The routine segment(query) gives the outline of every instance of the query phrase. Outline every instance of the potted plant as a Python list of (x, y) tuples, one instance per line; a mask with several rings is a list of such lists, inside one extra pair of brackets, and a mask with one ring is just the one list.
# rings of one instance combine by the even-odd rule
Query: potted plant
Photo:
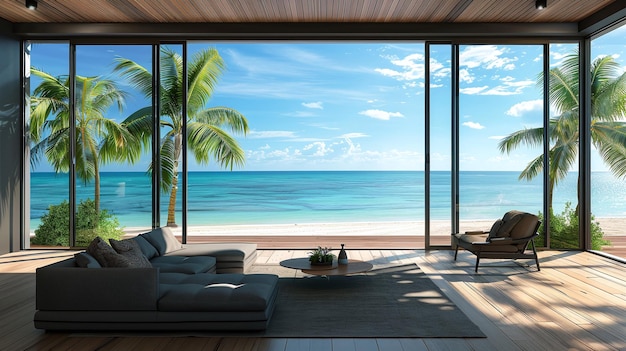
[(309, 261), (311, 265), (332, 265), (335, 258), (334, 254), (330, 253), (331, 249), (327, 247), (318, 246), (318, 247), (309, 253)]

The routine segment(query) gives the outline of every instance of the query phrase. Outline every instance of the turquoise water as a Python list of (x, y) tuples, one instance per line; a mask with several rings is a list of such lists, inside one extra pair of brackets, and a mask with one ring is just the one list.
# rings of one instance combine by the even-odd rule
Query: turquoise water
[[(353, 172), (333, 171), (295, 172), (193, 172), (189, 173), (188, 218), (190, 225), (306, 223), (323, 222), (410, 221), (424, 220), (424, 173), (419, 171), (357, 171)], [(540, 178), (530, 182), (518, 180), (519, 172), (460, 172), (460, 219), (495, 219), (512, 208), (536, 213), (542, 211), (542, 187)], [(151, 226), (151, 197), (150, 178), (142, 172), (111, 172), (101, 174), (101, 207), (115, 214), (123, 227)], [(49, 204), (56, 204), (68, 198), (68, 175), (49, 173), (32, 173), (31, 178), (31, 228), (36, 228), (42, 215), (46, 213)], [(597, 217), (626, 217), (626, 186), (608, 173), (593, 173), (592, 210)], [(450, 218), (450, 172), (433, 172), (431, 178), (431, 218), (435, 220)], [(554, 195), (554, 208), (562, 209), (566, 200), (576, 204), (576, 173), (570, 173), (567, 179), (560, 183)], [(78, 183), (77, 199), (93, 198), (93, 184)], [(162, 221), (165, 222), (168, 197), (162, 197)], [(180, 210), (182, 200), (176, 203)]]

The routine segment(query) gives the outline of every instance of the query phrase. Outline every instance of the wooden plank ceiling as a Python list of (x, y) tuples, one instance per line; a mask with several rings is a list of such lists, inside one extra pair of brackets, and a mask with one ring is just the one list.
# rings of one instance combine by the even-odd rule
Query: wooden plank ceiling
[(404, 23), (408, 22), (431, 23), (575, 23), (584, 19), (617, 0), (548, 0), (547, 8), (540, 11), (535, 8), (535, 0), (38, 0), (38, 9), (30, 10), (25, 7), (25, 0), (0, 0), (0, 17), (12, 23), (203, 23), (304, 22), (347, 22)]

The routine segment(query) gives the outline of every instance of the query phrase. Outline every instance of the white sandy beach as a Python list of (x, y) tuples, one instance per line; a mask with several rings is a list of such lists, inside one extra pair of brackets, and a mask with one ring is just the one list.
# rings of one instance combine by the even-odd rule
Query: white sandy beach
[[(350, 235), (361, 236), (408, 235), (425, 235), (425, 226), (424, 221), (398, 221), (396, 222), (344, 222), (322, 223), (274, 224), (219, 225), (197, 226), (189, 226), (187, 235), (194, 236), (210, 235), (215, 236), (226, 235), (231, 236), (244, 235), (277, 236), (283, 235), (296, 236)], [(606, 236), (619, 235), (626, 235), (626, 218), (602, 218), (597, 219)], [(494, 220), (472, 220), (470, 221), (461, 221), (460, 227), (461, 231), (480, 230), (489, 230)], [(430, 231), (431, 235), (450, 235), (451, 227), (448, 221), (431, 221)], [(130, 235), (146, 232), (149, 228), (125, 228), (125, 232)], [(180, 235), (183, 227), (172, 228), (175, 234)]]

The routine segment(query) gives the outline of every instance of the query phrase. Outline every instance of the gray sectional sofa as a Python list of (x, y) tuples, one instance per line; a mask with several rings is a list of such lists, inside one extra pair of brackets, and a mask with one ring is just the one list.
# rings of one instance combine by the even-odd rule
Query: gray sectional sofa
[(133, 238), (119, 241), (112, 240), (110, 245), (97, 238), (86, 250), (69, 259), (36, 269), (36, 312), (34, 318), (35, 327), (40, 329), (84, 331), (92, 330), (261, 330), (267, 327), (274, 309), (278, 288), (278, 276), (270, 274), (243, 274), (256, 259), (256, 245), (235, 243), (181, 245), (168, 228), (160, 228)]

